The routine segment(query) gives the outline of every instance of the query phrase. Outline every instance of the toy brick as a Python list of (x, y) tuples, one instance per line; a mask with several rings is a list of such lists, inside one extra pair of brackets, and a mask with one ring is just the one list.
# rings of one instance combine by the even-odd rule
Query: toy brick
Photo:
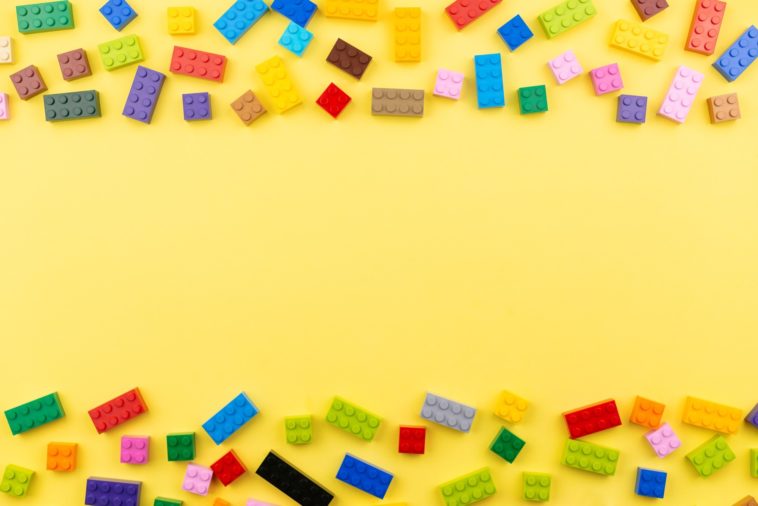
[(326, 60), (328, 62), (359, 80), (360, 80), (372, 60), (371, 56), (353, 46), (347, 42), (338, 38), (333, 47)]
[(184, 119), (187, 121), (206, 120), (210, 120), (212, 116), (210, 97), (209, 93), (205, 92), (203, 93), (190, 93), (182, 95), (183, 111)]
[(754, 478), (758, 478), (758, 449), (750, 449), (750, 475)]
[(249, 90), (231, 104), (231, 106), (235, 112), (246, 125), (249, 125), (257, 119), (267, 112), (265, 108), (252, 91)]
[(19, 96), (23, 100), (27, 100), (47, 91), (47, 87), (40, 73), (36, 66), (31, 65), (9, 76)]
[(19, 32), (24, 34), (28, 34), (61, 30), (73, 29), (75, 26), (72, 7), (69, 1), (55, 1), (51, 2), (31, 4), (16, 6), (17, 23)]
[(266, 481), (299, 504), (313, 506), (327, 506), (333, 500), (334, 496), (331, 492), (313, 480), (273, 451), (270, 451), (258, 468), (256, 473)]
[(142, 66), (138, 66), (126, 103), (123, 110), (123, 115), (144, 123), (150, 124), (158, 102), (166, 76), (161, 73)]
[(167, 11), (168, 23), (168, 33), (172, 35), (178, 35), (195, 34), (196, 30), (196, 12), (194, 7), (169, 7)]
[(220, 498), (216, 498), (213, 503), (213, 506), (232, 506), (231, 503), (225, 500)]
[(542, 84), (537, 86), (525, 87), (519, 88), (518, 93), (520, 108), (521, 115), (546, 112), (548, 111), (548, 104), (546, 91), (546, 87)]
[(425, 454), (426, 428), (421, 426), (400, 426), (399, 430), (398, 449), (398, 453), (411, 454)]
[(748, 495), (733, 505), (734, 506), (758, 506), (758, 500), (757, 500), (752, 496)]
[(428, 420), (443, 426), (462, 432), (469, 432), (476, 414), (476, 409), (472, 407), (427, 392), (420, 416), (424, 419)]
[(272, 10), (278, 12), (300, 26), (305, 28), (317, 10), (316, 4), (309, 0), (274, 0), (271, 6)]
[(508, 391), (502, 391), (497, 399), (494, 410), (494, 414), (505, 421), (513, 423), (518, 423), (523, 419), (524, 415), (528, 408), (528, 401)]
[(166, 438), (168, 461), (189, 461), (195, 459), (195, 432), (185, 433), (168, 434)]
[(71, 81), (92, 75), (91, 68), (88, 59), (86, 51), (81, 48), (56, 55), (57, 56), (63, 79), (67, 81)]
[(366, 441), (372, 441), (380, 425), (381, 421), (380, 417), (338, 396), (333, 399), (325, 420), (330, 424)]
[(488, 448), (494, 453), (510, 463), (513, 463), (525, 445), (525, 442), (517, 436), (502, 426)]
[(9, 99), (8, 95), (4, 93), (0, 93), (0, 120), (8, 120), (10, 116), (9, 109), (9, 105), (8, 103)]
[[(12, 434), (15, 435), (23, 433), (51, 422), (60, 419), (65, 415), (57, 393), (52, 393), (42, 397), (5, 411), (5, 416)], [(7, 106), (8, 97), (4, 93), (2, 103)]]
[(27, 494), (34, 471), (13, 465), (9, 465), (5, 468), (0, 485), (0, 492), (2, 492), (17, 497), (25, 496)]
[(276, 56), (256, 66), (256, 71), (263, 82), (271, 99), (273, 100), (275, 109), (280, 113), (284, 113), (301, 104), (302, 100), (284, 64), (283, 60), (280, 57)]
[(561, 459), (561, 463), (569, 467), (606, 476), (615, 474), (620, 454), (618, 450), (613, 449), (580, 440), (568, 439), (565, 445), (564, 451)]
[(479, 109), (504, 107), (505, 103), (503, 87), (504, 87), (502, 69), (501, 56), (498, 52), (494, 54), (476, 55), (474, 58), (477, 93), (477, 100)]
[(422, 117), (424, 113), (424, 102), (425, 92), (423, 90), (388, 88), (372, 88), (372, 115), (380, 116)]
[[(739, 409), (692, 397), (688, 397), (685, 402), (685, 408), (682, 419), (683, 423), (707, 429), (726, 434), (733, 434), (738, 431), (742, 417), (742, 411)], [(702, 81), (702, 75), (690, 70), (690, 73), (699, 75), (700, 79), (696, 81), (692, 80), (697, 86), (691, 94), (692, 101)], [(690, 79), (685, 83), (677, 87), (678, 91), (682, 89), (686, 86), (694, 87), (694, 84), (690, 84)], [(681, 70), (686, 68), (681, 66), (679, 76), (688, 77)], [(673, 94), (672, 89), (668, 94)]]
[(137, 14), (127, 2), (126, 0), (109, 0), (100, 8), (100, 12), (106, 19), (117, 31), (121, 31), (126, 26), (137, 17)]
[(326, 0), (324, 4), (324, 13), (327, 18), (335, 18), (368, 21), (378, 21), (378, 6), (379, 0)]
[(440, 490), (446, 506), (457, 506), (463, 504), (470, 505), (488, 498), (496, 493), (496, 488), (489, 468), (485, 467), (440, 485)]
[[(654, 429), (660, 426), (663, 413), (665, 409), (665, 405), (639, 396), (637, 396), (630, 417), (630, 422), (635, 424)], [(619, 114), (617, 117), (617, 121), (641, 123), (645, 122), (646, 111), (641, 111), (642, 108), (646, 109), (647, 103), (647, 97), (643, 97), (630, 95), (619, 95)], [(622, 99), (630, 98), (624, 101), (624, 109), (627, 113), (620, 119), (622, 111)], [(639, 99), (645, 99), (643, 104)]]
[(120, 462), (128, 464), (146, 464), (149, 459), (149, 436), (122, 436), (121, 441), (121, 449)]
[(161, 497), (157, 497), (154, 502), (153, 506), (182, 506), (183, 502), (182, 500), (165, 498)]
[(217, 445), (221, 444), (258, 414), (259, 410), (245, 393), (240, 393), (207, 421), (202, 426), (205, 431)]
[(225, 56), (177, 46), (175, 46), (172, 55), (170, 67), (171, 72), (177, 74), (200, 78), (217, 82), (223, 82), (227, 60)]
[(685, 50), (707, 55), (712, 55), (715, 50), (727, 3), (719, 0), (697, 0), (690, 29), (685, 46)]
[(548, 474), (541, 473), (523, 472), (523, 499), (527, 501), (536, 502), (544, 502), (549, 501), (551, 488), (551, 476)]
[(232, 483), (246, 472), (247, 470), (245, 466), (234, 451), (230, 450), (210, 466), (214, 474), (225, 487)]
[(385, 496), (394, 476), (390, 473), (350, 454), (346, 454), (338, 471), (336, 477), (337, 479), (379, 499), (383, 499)]
[(541, 25), (547, 37), (551, 39), (576, 27), (595, 16), (597, 11), (591, 0), (565, 0), (565, 1), (542, 13), (538, 18)]
[(144, 61), (144, 56), (137, 36), (132, 35), (124, 37), (99, 45), (98, 47), (101, 60), (106, 70), (110, 71)]
[(667, 472), (645, 469), (638, 466), (635, 487), (635, 493), (639, 496), (662, 499), (664, 497), (667, 478)]
[(746, 415), (745, 420), (748, 423), (757, 428), (758, 428), (758, 404), (756, 404), (752, 410)]
[(268, 5), (261, 0), (235, 0), (233, 4), (213, 25), (229, 43), (234, 44), (264, 15), (268, 12)]
[(98, 433), (103, 433), (148, 411), (148, 408), (143, 399), (140, 393), (139, 388), (135, 388), (89, 411), (88, 413)]
[(658, 14), (670, 6), (669, 5), (666, 0), (631, 0), (632, 4), (642, 21), (645, 21)]
[(68, 472), (74, 471), (76, 468), (78, 444), (74, 443), (58, 443), (50, 442), (47, 448), (47, 460), (46, 469), (51, 471)]
[(245, 505), (246, 506), (276, 506), (274, 504), (257, 500), (255, 499), (248, 499)]
[(574, 439), (622, 425), (616, 404), (614, 400), (607, 400), (567, 412), (563, 413), (571, 438)]
[(0, 64), (9, 64), (14, 63), (13, 59), (12, 40), (9, 36), (0, 36)]
[(663, 423), (659, 428), (649, 432), (645, 436), (645, 437), (655, 452), (657, 456), (662, 458), (670, 454), (681, 446), (681, 442), (671, 426), (667, 423)]
[(717, 61), (713, 63), (713, 67), (729, 82), (736, 80), (758, 57), (758, 28), (751, 26), (722, 54)]
[(199, 465), (190, 463), (187, 467), (182, 485), (182, 490), (200, 496), (207, 496), (213, 475), (213, 470)]
[(336, 119), (351, 101), (351, 97), (333, 83), (331, 83), (317, 100), (317, 104), (321, 106), (324, 110)]
[(686, 455), (687, 458), (701, 477), (708, 477), (724, 467), (735, 459), (736, 455), (728, 445), (723, 435), (716, 435)]
[(393, 13), (394, 27), (394, 32), (395, 62), (420, 62), (422, 49), (421, 42), (421, 8), (414, 7), (412, 8), (396, 8)]
[(553, 73), (558, 84), (563, 84), (568, 81), (577, 77), (583, 73), (583, 69), (573, 52), (569, 50), (549, 62), (548, 65)]
[(132, 481), (91, 477), (87, 479), (85, 501), (85, 505), (95, 506), (108, 505), (135, 506), (139, 506), (140, 502), (141, 489), (142, 483), (138, 481)]
[(52, 122), (74, 120), (101, 117), (101, 111), (99, 97), (99, 93), (93, 89), (88, 91), (54, 94), (49, 94), (44, 96), (44, 103), (45, 117), (46, 121)]
[(517, 15), (511, 19), (498, 29), (498, 33), (511, 51), (514, 51), (535, 35), (533, 33), (520, 15)]
[(595, 93), (598, 96), (623, 89), (623, 82), (618, 65), (616, 63), (594, 69), (589, 73), (592, 81)]
[(720, 123), (740, 119), (741, 117), (738, 96), (735, 92), (730, 94), (722, 95), (708, 98), (707, 101), (711, 123)]
[(458, 100), (460, 99), (463, 85), (464, 77), (462, 73), (452, 71), (444, 69), (439, 69), (437, 75), (433, 94), (436, 96)]
[(303, 416), (294, 416), (285, 418), (285, 433), (287, 443), (297, 445), (308, 444), (312, 442), (313, 434), (312, 415), (305, 415)]
[(279, 44), (300, 58), (313, 39), (313, 33), (294, 22), (290, 22), (279, 40)]
[(458, 30), (461, 30), (474, 21), (480, 18), (503, 0), (486, 0), (480, 1), (460, 0), (456, 0), (446, 7), (445, 11), (453, 22)]
[(610, 45), (614, 47), (628, 51), (659, 62), (663, 57), (668, 45), (669, 37), (667, 34), (647, 28), (644, 24), (622, 20), (618, 20), (615, 25), (611, 37)]

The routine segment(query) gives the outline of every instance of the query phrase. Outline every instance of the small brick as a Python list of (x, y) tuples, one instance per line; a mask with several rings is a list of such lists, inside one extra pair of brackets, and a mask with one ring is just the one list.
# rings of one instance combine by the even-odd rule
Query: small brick
[(327, 61), (348, 74), (360, 80), (373, 58), (366, 53), (358, 49), (342, 39), (337, 39), (332, 49), (327, 57)]
[(518, 95), (520, 107), (520, 112), (522, 115), (546, 112), (548, 111), (548, 103), (546, 89), (545, 85), (540, 85), (536, 86), (524, 87), (518, 89)]
[(523, 474), (523, 499), (527, 501), (536, 502), (544, 502), (549, 501), (551, 488), (551, 477), (549, 474), (525, 472)]
[(213, 475), (212, 469), (194, 464), (188, 464), (182, 486), (183, 490), (196, 495), (203, 496), (207, 496)]
[(127, 2), (126, 0), (109, 0), (100, 8), (100, 12), (106, 19), (117, 31), (121, 31), (125, 27), (133, 20), (137, 17), (137, 14)]
[(311, 443), (313, 440), (313, 417), (310, 415), (305, 415), (301, 416), (289, 416), (284, 419), (284, 431), (286, 436), (287, 442), (292, 445), (303, 445)]
[(274, 0), (271, 6), (272, 10), (281, 14), (302, 27), (306, 27), (317, 9), (316, 4), (309, 0)]
[(148, 463), (149, 457), (149, 437), (145, 436), (122, 436), (121, 441), (121, 453), (120, 462), (128, 464), (144, 464)]
[(168, 434), (166, 438), (167, 448), (167, 455), (168, 461), (192, 461), (195, 457), (195, 435), (194, 431), (189, 433), (182, 433)]
[(494, 410), (494, 414), (505, 421), (512, 423), (517, 423), (522, 421), (529, 405), (528, 401), (508, 391), (503, 391), (498, 397)]
[(10, 118), (9, 103), (9, 99), (8, 95), (4, 93), (0, 93), (0, 120), (7, 120)]
[(663, 499), (664, 497), (667, 478), (667, 473), (638, 467), (635, 488), (635, 492), (638, 496)]
[(498, 29), (498, 33), (511, 51), (514, 51), (534, 36), (533, 32), (531, 30), (520, 15), (517, 15), (511, 19)]
[(0, 36), (0, 64), (9, 64), (14, 63), (13, 58), (12, 39), (8, 36)]
[(252, 91), (248, 90), (230, 105), (245, 125), (249, 125), (266, 113), (267, 111)]
[(40, 73), (36, 66), (31, 65), (9, 76), (19, 96), (23, 100), (27, 100), (47, 91), (47, 87)]
[(169, 35), (182, 35), (195, 34), (196, 30), (196, 12), (194, 7), (168, 7), (167, 14), (168, 24), (167, 26)]
[[(653, 429), (659, 427), (665, 409), (665, 405), (639, 396), (637, 396), (630, 417), (630, 422)], [(639, 108), (646, 108), (647, 104), (647, 97), (642, 97), (630, 95), (619, 95), (619, 112), (621, 114), (622, 98), (629, 98), (623, 106), (631, 108), (626, 122), (639, 122), (644, 123), (646, 114), (644, 112), (639, 116)], [(645, 99), (643, 105), (638, 99)], [(641, 122), (639, 120), (641, 115)], [(632, 119), (637, 121), (630, 121)]]
[(563, 84), (581, 75), (584, 71), (575, 54), (569, 50), (549, 62), (548, 65), (553, 73), (558, 84)]
[(31, 480), (34, 474), (34, 471), (13, 465), (8, 465), (5, 469), (0, 482), (0, 491), (14, 497), (21, 497), (27, 495)]
[(659, 457), (663, 458), (681, 447), (681, 442), (671, 426), (667, 423), (664, 423), (661, 427), (646, 434), (645, 437), (656, 454)]
[(313, 33), (302, 27), (295, 22), (291, 22), (286, 28), (279, 40), (280, 45), (294, 54), (300, 58), (313, 40)]
[(215, 477), (226, 487), (244, 474), (247, 470), (245, 466), (234, 451), (230, 450), (210, 466)]
[(398, 452), (408, 454), (425, 454), (426, 428), (421, 426), (400, 426), (399, 431)]
[(758, 500), (757, 500), (752, 496), (748, 495), (739, 501), (734, 504), (733, 506), (758, 506)]
[(589, 73), (597, 96), (621, 90), (624, 86), (620, 71), (618, 65), (616, 63), (594, 69)]
[(76, 470), (78, 444), (74, 443), (49, 443), (47, 449), (47, 461), (46, 470), (62, 472), (70, 472)]
[(460, 99), (464, 80), (464, 74), (444, 69), (439, 69), (437, 75), (433, 94), (436, 96), (458, 100)]
[(645, 21), (658, 14), (670, 6), (669, 5), (666, 0), (630, 0), (633, 6), (637, 12), (641, 20)]
[[(646, 121), (648, 99), (644, 96), (624, 95), (619, 95), (618, 100), (616, 122), (623, 123), (644, 124)], [(652, 420), (651, 418), (642, 418), (648, 415), (643, 412), (633, 411), (631, 418), (633, 423), (650, 427), (646, 422), (638, 422), (634, 419), (645, 420)], [(660, 415), (658, 415), (656, 420), (660, 421)]]
[(735, 92), (730, 94), (722, 95), (708, 98), (707, 102), (708, 106), (711, 123), (719, 123), (736, 120), (741, 118), (738, 96)]
[(490, 445), (490, 451), (491, 451), (505, 460), (510, 463), (513, 463), (525, 445), (525, 441), (524, 441), (504, 427), (501, 427)]
[(63, 79), (67, 81), (72, 81), (84, 77), (91, 76), (92, 74), (86, 51), (82, 48), (59, 54), (57, 56)]
[(184, 120), (188, 121), (209, 120), (212, 118), (211, 103), (209, 93), (206, 92), (202, 93), (190, 93), (182, 95), (182, 99)]
[(333, 83), (331, 83), (317, 100), (317, 104), (321, 106), (326, 112), (336, 119), (351, 101), (351, 97)]

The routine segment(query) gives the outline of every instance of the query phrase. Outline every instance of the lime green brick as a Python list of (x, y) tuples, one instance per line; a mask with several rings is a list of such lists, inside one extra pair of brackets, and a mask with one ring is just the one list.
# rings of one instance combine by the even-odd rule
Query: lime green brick
[(753, 478), (758, 478), (758, 449), (750, 449), (750, 473)]
[(551, 476), (548, 474), (541, 473), (523, 472), (523, 499), (527, 501), (536, 502), (545, 502), (550, 499), (551, 483)]
[(488, 498), (496, 493), (496, 488), (489, 468), (486, 467), (440, 485), (440, 490), (446, 506), (452, 506), (469, 505)]
[(525, 441), (524, 441), (504, 427), (502, 426), (491, 443), (490, 448), (491, 451), (505, 460), (512, 464), (525, 445)]
[(17, 25), (20, 33), (27, 34), (72, 29), (75, 27), (72, 7), (69, 1), (56, 1), (52, 2), (40, 3), (16, 6)]
[(735, 459), (736, 455), (728, 445), (723, 435), (716, 435), (686, 455), (687, 458), (701, 476), (708, 477), (724, 467)]
[(157, 497), (154, 502), (154, 506), (182, 506), (183, 502), (182, 500)]
[(366, 441), (372, 441), (380, 425), (381, 421), (380, 417), (339, 397), (335, 397), (327, 414), (326, 421), (330, 424)]
[(19, 497), (26, 495), (34, 472), (28, 469), (13, 465), (8, 465), (5, 469), (2, 479), (0, 482), (0, 492), (8, 494), (12, 496)]
[(285, 417), (285, 430), (287, 443), (297, 445), (307, 444), (312, 442), (313, 433), (312, 432), (312, 418), (309, 414), (304, 416)]
[(591, 0), (566, 0), (539, 15), (539, 21), (548, 38), (553, 38), (572, 29), (593, 17), (597, 11)]
[(195, 457), (195, 432), (190, 433), (177, 433), (167, 435), (167, 449), (168, 461), (192, 461)]
[(110, 71), (133, 64), (141, 62), (145, 59), (137, 36), (132, 35), (116, 39), (99, 45), (98, 48), (102, 62), (106, 70)]
[(615, 474), (620, 454), (618, 450), (613, 449), (578, 440), (569, 439), (566, 443), (562, 457), (561, 463), (570, 467), (581, 470), (603, 475), (613, 475)]
[(5, 411), (5, 416), (13, 435), (20, 434), (64, 417), (64, 412), (57, 393), (52, 393), (16, 407)]

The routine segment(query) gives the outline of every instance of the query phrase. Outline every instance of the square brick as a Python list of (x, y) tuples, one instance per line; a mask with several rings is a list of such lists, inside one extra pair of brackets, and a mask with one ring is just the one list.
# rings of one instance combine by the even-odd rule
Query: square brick
[(736, 120), (741, 118), (740, 106), (737, 93), (732, 93), (730, 94), (716, 96), (708, 98), (707, 102), (708, 106), (711, 123), (719, 123)]
[(523, 499), (527, 501), (536, 502), (544, 502), (549, 501), (551, 488), (551, 476), (548, 474), (541, 473), (523, 472)]
[(78, 445), (75, 443), (56, 443), (52, 442), (48, 444), (47, 453), (47, 464), (46, 469), (51, 471), (68, 472), (76, 470), (77, 452)]
[(425, 452), (426, 428), (422, 426), (400, 426), (399, 433), (399, 437), (398, 452), (408, 454), (424, 454)]
[(312, 415), (305, 415), (303, 416), (293, 416), (285, 418), (285, 428), (286, 440), (288, 444), (299, 445), (311, 443), (313, 438), (313, 430)]
[(546, 112), (548, 111), (548, 104), (546, 91), (546, 87), (542, 84), (537, 86), (523, 87), (518, 89), (518, 95), (520, 107), (520, 112), (522, 115)]
[(210, 120), (212, 117), (210, 97), (209, 93), (205, 92), (206, 93), (195, 93), (183, 94), (182, 97), (184, 120), (189, 121), (206, 120)]
[(246, 472), (246, 468), (233, 450), (230, 450), (210, 466), (214, 476), (225, 486), (227, 486)]
[(182, 486), (182, 489), (190, 493), (201, 496), (207, 496), (213, 475), (213, 470), (205, 467), (194, 464), (188, 464)]
[(27, 100), (46, 91), (47, 87), (43, 79), (36, 66), (31, 65), (11, 75), (10, 78), (19, 96), (23, 100)]
[(681, 446), (681, 442), (671, 426), (667, 423), (664, 423), (661, 427), (646, 434), (645, 437), (657, 455), (662, 458), (670, 454)]
[(326, 112), (336, 119), (351, 101), (351, 97), (333, 83), (331, 83), (317, 100), (317, 104), (321, 106)]
[(166, 439), (167, 445), (167, 451), (168, 461), (192, 461), (195, 457), (195, 433), (178, 433), (167, 435)]
[(169, 7), (167, 12), (168, 18), (168, 33), (172, 35), (176, 35), (195, 34), (196, 28), (196, 12), (194, 7)]
[(621, 90), (624, 86), (618, 64), (615, 63), (594, 69), (590, 72), (590, 75), (595, 92), (597, 96)]
[(558, 84), (561, 85), (575, 78), (583, 73), (583, 69), (576, 56), (573, 52), (569, 50), (549, 62), (548, 65), (553, 73)]
[(464, 74), (444, 69), (439, 69), (436, 78), (435, 86), (433, 94), (437, 96), (456, 100), (460, 99), (464, 80)]
[[(617, 114), (616, 121), (620, 123), (625, 123), (644, 124), (646, 121), (647, 105), (648, 98), (644, 96), (624, 95), (620, 95), (618, 99)], [(660, 422), (661, 414), (656, 416), (652, 413), (647, 414), (643, 409), (635, 404), (635, 408), (632, 414), (632, 422), (653, 428)], [(646, 420), (646, 422), (641, 422), (635, 421), (635, 419)], [(651, 418), (644, 418), (649, 415)]]
[(249, 90), (231, 104), (231, 106), (235, 112), (243, 122), (245, 125), (249, 125), (266, 113), (267, 110), (252, 91)]
[(91, 69), (86, 52), (82, 48), (63, 53), (57, 56), (63, 79), (67, 81), (72, 81), (84, 77), (93, 75)]
[(13, 465), (9, 465), (5, 468), (0, 485), (0, 492), (4, 492), (12, 496), (19, 497), (26, 495), (34, 472), (28, 469)]
[(122, 436), (121, 441), (121, 451), (120, 462), (128, 464), (146, 464), (149, 459), (149, 437), (137, 436)]

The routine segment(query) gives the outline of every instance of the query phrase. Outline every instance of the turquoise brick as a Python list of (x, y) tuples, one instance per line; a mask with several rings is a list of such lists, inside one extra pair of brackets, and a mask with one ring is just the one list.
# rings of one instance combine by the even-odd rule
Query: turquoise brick
[(313, 39), (313, 35), (311, 32), (292, 21), (286, 28), (279, 41), (280, 45), (294, 54), (299, 57), (301, 57)]
[(16, 6), (16, 12), (18, 29), (20, 33), (27, 34), (73, 29), (75, 26), (72, 7), (69, 1), (57, 1)]
[(40, 398), (5, 411), (5, 416), (13, 435), (20, 434), (38, 427), (61, 418), (65, 415), (57, 393), (52, 393)]

